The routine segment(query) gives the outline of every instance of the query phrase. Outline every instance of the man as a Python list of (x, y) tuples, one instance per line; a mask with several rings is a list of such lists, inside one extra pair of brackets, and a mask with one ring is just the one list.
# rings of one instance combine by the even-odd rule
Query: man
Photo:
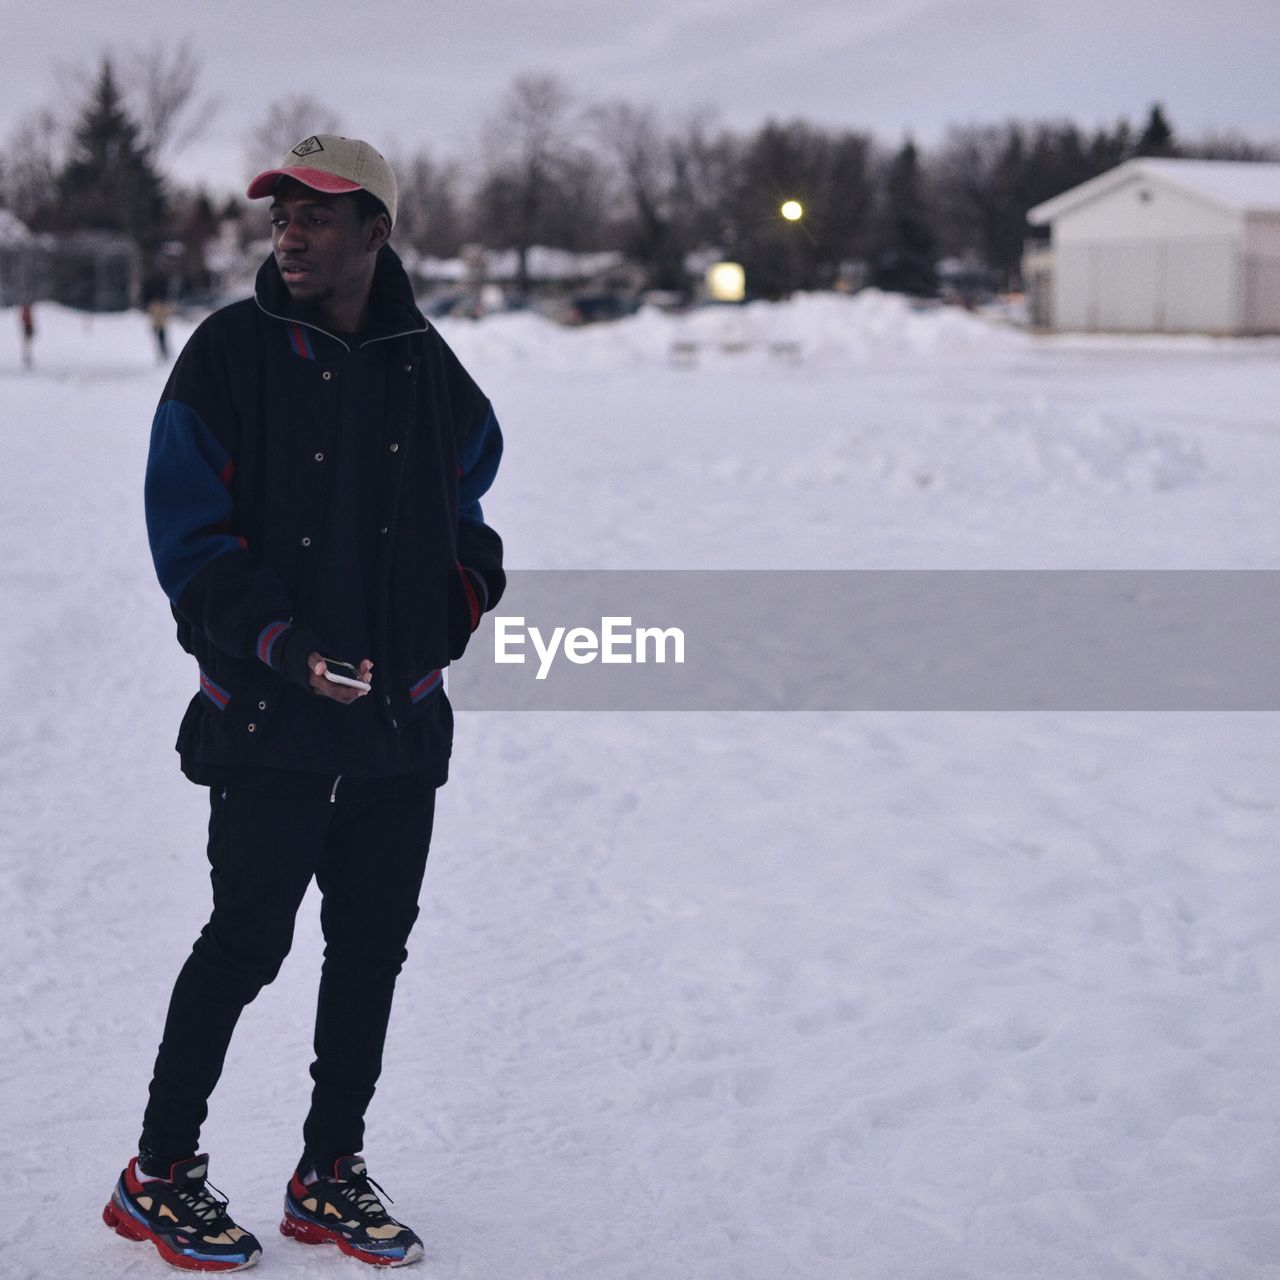
[(136, 1157), (128, 1162), (103, 1213), (106, 1223), (131, 1240), (150, 1241), (169, 1264), (196, 1270), (231, 1270), (253, 1265), (261, 1248), (210, 1187), (198, 1135), (240, 1011), (275, 976), (290, 947), (295, 911), (313, 875), (321, 890), (325, 957), (319, 984), (311, 1108), (303, 1128), (303, 1152), (287, 1188), (282, 1233), (304, 1243), (335, 1243), (344, 1253), (374, 1265), (403, 1265), (423, 1256), (420, 1239), (386, 1212), (362, 1159), (364, 1116), (378, 1078), (395, 981), (404, 960), (428, 850), (436, 788), (446, 780), (453, 723), (441, 676), (504, 589), (501, 540), (484, 522), (479, 501), (497, 470), (502, 439), (489, 402), (415, 306), (408, 278), (387, 240), (396, 217), (396, 182), (388, 163), (366, 142), (319, 134), (296, 145), (281, 165), (254, 178), (249, 198), (270, 198), (273, 253), (258, 273), (255, 297), (221, 309), (198, 327), (175, 365), (154, 420), (146, 480), (148, 530), (157, 574), (172, 604), (180, 644), (199, 661), (199, 690), (185, 714), (177, 742), (185, 775), (209, 788), (213, 911), (174, 985)]

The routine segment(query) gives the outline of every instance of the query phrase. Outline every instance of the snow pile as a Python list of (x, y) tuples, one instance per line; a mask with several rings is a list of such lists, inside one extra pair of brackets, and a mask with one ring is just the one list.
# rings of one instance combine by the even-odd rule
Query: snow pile
[[(373, 1169), (427, 1243), (427, 1273), (462, 1280), (781, 1280), (1155, 1280), (1275, 1276), (1280, 1248), (1280, 862), (1276, 714), (482, 715), (460, 712), (452, 781), (442, 794), (426, 885), (365, 1146)], [(1273, 344), (1070, 344), (1027, 339), (966, 316), (864, 295), (742, 310), (755, 343), (799, 334), (800, 363), (757, 347), (670, 364), (675, 333), (715, 345), (721, 316), (649, 316), (575, 333), (520, 316), (444, 326), (502, 418), (509, 450), (487, 510), (517, 567), (1279, 567), (1280, 369)], [(180, 779), (170, 747), (195, 678), (150, 567), (140, 503), (149, 423), (164, 381), (142, 315), (82, 318), (41, 306), (33, 373), (20, 370), (16, 317), (0, 312), (5, 464), (0, 470), (0, 699), (0, 893), (10, 909), (0, 948), (8, 989), (0, 1031), (12, 1203), (62, 1206), (56, 1250), (20, 1211), (0, 1225), (4, 1277), (100, 1280), (158, 1274), (158, 1258), (108, 1232), (97, 1215), (134, 1142), (171, 982), (207, 912), (204, 795)], [(299, 1152), (321, 938), (311, 897), (282, 976), (245, 1012), (204, 1132), (214, 1179), (265, 1244), (264, 1275), (307, 1277), (334, 1263), (275, 1234), (283, 1183)]]
[(1026, 337), (955, 308), (920, 308), (901, 296), (866, 290), (856, 295), (808, 294), (781, 303), (755, 302), (739, 306), (704, 306), (682, 315), (670, 315), (651, 307), (623, 320), (567, 330), (533, 313), (497, 314), (478, 321), (447, 319), (439, 322), (441, 330), (463, 358), (483, 362), (533, 362), (560, 369), (609, 369), (652, 363), (770, 364), (799, 360), (838, 363), (863, 363), (892, 355), (961, 357), (972, 352), (1018, 348)]
[[(842, 476), (868, 469), (889, 486), (931, 488), (964, 494), (979, 502), (1021, 500), (1031, 494), (1074, 493), (1092, 497), (1109, 492), (1117, 498), (1140, 491), (1177, 488), (1202, 481), (1208, 468), (1200, 444), (1168, 430), (1151, 430), (1141, 414), (1115, 412), (1099, 407), (1071, 414), (1041, 398), (1019, 407), (988, 405), (976, 413), (963, 408), (930, 407), (921, 411), (913, 439), (878, 440), (873, 429), (834, 434), (821, 464)], [(795, 467), (788, 474), (794, 481), (805, 472)]]

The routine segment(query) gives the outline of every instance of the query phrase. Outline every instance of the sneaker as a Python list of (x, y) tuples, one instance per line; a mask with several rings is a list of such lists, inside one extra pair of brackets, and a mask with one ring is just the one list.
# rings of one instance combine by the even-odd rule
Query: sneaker
[(261, 1256), (261, 1244), (252, 1234), (236, 1225), (227, 1212), (227, 1202), (207, 1182), (208, 1157), (202, 1154), (173, 1164), (169, 1179), (148, 1179), (139, 1173), (136, 1158), (130, 1160), (103, 1211), (103, 1221), (120, 1235), (134, 1241), (151, 1241), (166, 1262), (177, 1268), (206, 1271), (231, 1271), (253, 1266)]
[(374, 1189), (377, 1185), (369, 1176), (362, 1156), (344, 1156), (335, 1161), (332, 1174), (307, 1182), (296, 1171), (288, 1186), (280, 1231), (284, 1235), (305, 1244), (336, 1244), (342, 1252), (370, 1265), (401, 1266), (421, 1260), (424, 1251), (421, 1240), (412, 1230), (390, 1217)]

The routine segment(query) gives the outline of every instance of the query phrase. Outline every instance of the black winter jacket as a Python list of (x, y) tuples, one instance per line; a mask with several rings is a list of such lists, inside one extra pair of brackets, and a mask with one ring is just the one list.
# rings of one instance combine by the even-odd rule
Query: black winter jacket
[[(154, 418), (146, 480), (146, 522), (156, 571), (177, 619), (179, 643), (200, 663), (200, 688), (184, 717), (177, 745), (188, 777), (207, 783), (226, 765), (325, 768), (323, 747), (297, 759), (296, 739), (275, 722), (312, 693), (285, 683), (280, 666), (291, 635), (303, 636), (325, 585), (317, 579), (334, 487), (345, 482), (331, 462), (355, 435), (378, 454), (375, 476), (355, 509), (369, 524), (372, 653), (334, 657), (372, 657), (377, 715), (366, 715), (371, 759), (394, 759), (396, 744), (413, 736), (412, 767), (433, 767), (443, 782), (452, 739), (452, 719), (440, 675), (505, 587), (501, 540), (484, 521), (479, 500), (492, 482), (502, 451), (501, 433), (489, 402), (433, 327), (421, 315), (398, 257), (388, 246), (379, 253), (370, 302), (370, 324), (356, 348), (299, 317), (272, 257), (259, 270), (255, 297), (221, 309), (198, 326), (175, 365)], [(346, 385), (376, 386), (381, 395), (344, 394)], [(369, 421), (370, 403), (381, 404), (380, 421)]]

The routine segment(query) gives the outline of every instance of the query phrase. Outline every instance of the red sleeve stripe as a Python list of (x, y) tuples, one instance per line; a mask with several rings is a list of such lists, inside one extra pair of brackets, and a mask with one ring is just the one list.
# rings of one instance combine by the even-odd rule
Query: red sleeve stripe
[(202, 693), (220, 709), (225, 709), (230, 699), (229, 692), (218, 685), (201, 668), (200, 673), (200, 688)]
[(289, 629), (290, 623), (282, 621), (270, 624), (260, 633), (257, 643), (257, 655), (262, 662), (268, 666), (272, 665), (272, 658), (275, 645), (282, 634)]
[(409, 694), (411, 702), (415, 704), (439, 687), (442, 682), (442, 671), (437, 669), (429, 672), (418, 681), (410, 687)]
[(470, 572), (459, 563), (458, 569), (467, 597), (470, 614), (470, 625), (473, 632), (477, 629), (483, 611), (472, 584)]

